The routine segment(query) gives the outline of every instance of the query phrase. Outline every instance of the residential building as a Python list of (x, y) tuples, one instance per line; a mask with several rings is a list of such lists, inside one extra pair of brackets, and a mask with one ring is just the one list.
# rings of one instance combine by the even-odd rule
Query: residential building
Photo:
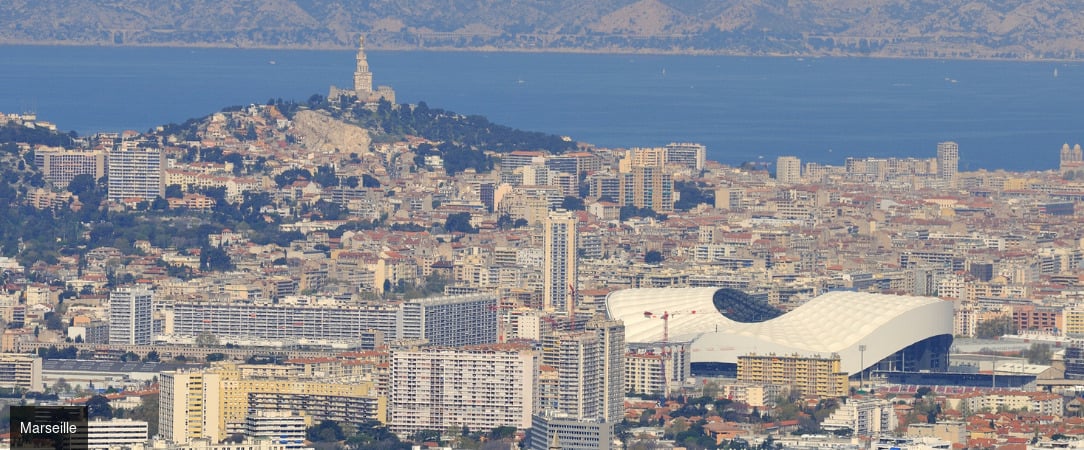
[(959, 148), (956, 142), (948, 141), (937, 144), (937, 161), (939, 178), (950, 187), (955, 187), (957, 183), (959, 159)]
[(549, 411), (536, 414), (532, 418), (531, 426), (527, 433), (523, 449), (528, 450), (549, 450), (553, 448), (553, 443), (557, 442), (561, 450), (594, 450), (614, 448), (614, 440), (613, 423), (597, 420), (583, 420), (557, 411)]
[(306, 438), (306, 417), (289, 412), (252, 411), (246, 417), (244, 434), (246, 438), (257, 440), (262, 438), (271, 439), (273, 443), (285, 446), (286, 449), (300, 449), (305, 447), (304, 442)]
[(577, 251), (578, 247), (577, 218), (574, 212), (560, 210), (549, 213), (544, 223), (543, 240), (544, 257), (543, 278), (543, 308), (547, 311), (565, 312), (574, 309), (573, 293), (578, 282), (578, 262)]
[(160, 148), (148, 147), (139, 147), (135, 141), (124, 141), (119, 149), (111, 151), (108, 156), (108, 200), (114, 202), (121, 202), (127, 200), (151, 201), (158, 197), (164, 197), (165, 191), (165, 178), (163, 172), (165, 165), (165, 154)]
[(189, 371), (182, 370), (162, 372), (159, 381), (160, 388), (159, 407), (159, 434), (163, 439), (176, 444), (184, 444), (196, 439), (208, 439), (212, 442), (218, 442), (226, 436), (220, 431), (224, 428), (221, 423), (221, 376), (216, 373), (197, 370)]
[(624, 416), (624, 397), (626, 393), (624, 379), (625, 344), (623, 323), (618, 320), (607, 320), (601, 315), (597, 315), (586, 323), (586, 331), (593, 331), (598, 335), (601, 348), (601, 364), (600, 371), (602, 399), (599, 419), (609, 422), (619, 422)]
[(629, 173), (623, 173), (621, 179), (619, 200), (623, 206), (634, 206), (638, 208), (649, 208), (658, 213), (668, 213), (673, 211), (673, 183), (672, 176), (662, 167), (643, 165), (633, 165)]
[(833, 414), (822, 422), (821, 428), (828, 431), (851, 429), (855, 436), (873, 436), (894, 431), (897, 425), (897, 419), (893, 403), (883, 399), (870, 398), (860, 399), (852, 398), (846, 400)]
[(706, 158), (706, 146), (694, 143), (670, 143), (664, 147), (666, 151), (666, 163), (683, 166), (698, 172), (704, 169)]
[(452, 296), (446, 296), (407, 300), (400, 305), (396, 323), (396, 339), (407, 340), (425, 339), (430, 345), (451, 346), (478, 345), (496, 343), (498, 338), (497, 321), (497, 295), (492, 293), (483, 293)]
[(848, 375), (841, 367), (839, 355), (828, 357), (792, 355), (784, 356), (771, 354), (765, 355), (748, 354), (738, 357), (737, 379), (741, 382), (791, 385), (805, 395), (813, 395), (827, 397), (843, 397), (848, 395)]
[(799, 158), (792, 156), (781, 156), (777, 158), (776, 167), (776, 178), (779, 183), (786, 184), (798, 184), (801, 180), (801, 162)]
[(489, 430), (501, 426), (528, 428), (531, 424), (531, 415), (535, 412), (538, 389), (536, 378), (539, 371), (539, 360), (537, 352), (528, 346), (515, 344), (500, 344), (459, 348), (439, 347), (423, 347), (407, 344), (399, 348), (393, 348), (389, 384), (389, 429), (402, 436), (423, 430), (441, 430), (466, 427), (472, 430)]
[(110, 420), (92, 420), (87, 423), (87, 431), (88, 435), (87, 448), (91, 450), (107, 450), (111, 448), (116, 448), (130, 446), (142, 446), (148, 444), (148, 422), (139, 420), (114, 418)]
[(72, 179), (79, 175), (91, 175), (96, 182), (106, 175), (106, 156), (104, 152), (99, 150), (88, 151), (68, 150), (61, 148), (39, 148), (34, 151), (34, 164), (40, 170), (47, 181), (57, 188), (67, 189)]
[(153, 295), (151, 291), (143, 286), (117, 288), (110, 293), (109, 344), (149, 345), (152, 341), (153, 327), (152, 311), (153, 307)]
[(42, 359), (36, 355), (0, 353), (0, 388), (17, 389), (23, 389), (34, 392), (40, 392), (44, 390), (42, 364)]

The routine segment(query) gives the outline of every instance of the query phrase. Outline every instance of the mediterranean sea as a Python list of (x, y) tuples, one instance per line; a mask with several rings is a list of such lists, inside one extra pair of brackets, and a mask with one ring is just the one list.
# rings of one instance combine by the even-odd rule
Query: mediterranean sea
[[(1057, 168), (1060, 145), (1084, 141), (1084, 65), (1076, 63), (877, 59), (445, 52), (368, 52), (375, 83), (393, 86), (401, 103), (425, 101), (430, 107), (485, 116), (494, 122), (523, 129), (558, 134), (605, 147), (661, 146), (673, 141), (705, 143), (710, 159), (734, 165), (747, 161), (773, 162), (778, 155), (795, 155), (806, 161), (841, 165), (846, 157), (933, 157), (938, 141), (954, 140), (960, 144), (961, 169), (1045, 170)], [(0, 46), (0, 112), (32, 112), (63, 129), (85, 134), (101, 131), (141, 130), (203, 116), (227, 106), (265, 102), (272, 97), (304, 101), (313, 94), (327, 95), (328, 85), (349, 86), (354, 68), (354, 52), (334, 51), (36, 46)]]

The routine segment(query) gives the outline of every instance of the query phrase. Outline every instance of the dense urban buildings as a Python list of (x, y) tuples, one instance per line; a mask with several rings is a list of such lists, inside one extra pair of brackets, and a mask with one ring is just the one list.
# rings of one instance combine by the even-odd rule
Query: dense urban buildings
[[(707, 160), (705, 146), (693, 143), (626, 149), (601, 148), (554, 136), (562, 145), (552, 152), (524, 144), (450, 148), (453, 139), (427, 137), (406, 126), (432, 112), (419, 105), (395, 105), (391, 89), (376, 88), (360, 41), (353, 86), (301, 104), (276, 101), (231, 108), (185, 125), (68, 139), (73, 149), (16, 144), (34, 188), (14, 193), (11, 211), (77, 216), (45, 241), (7, 240), (0, 258), (3, 390), (57, 393), (57, 402), (108, 402), (128, 413), (148, 414), (157, 395), (158, 448), (281, 449), (312, 446), (310, 429), (332, 421), (343, 429), (387, 433), (423, 446), (519, 445), (523, 448), (604, 448), (637, 442), (641, 447), (770, 446), (768, 441), (797, 432), (793, 445), (804, 445), (818, 429), (877, 442), (906, 428), (981, 449), (1059, 434), (1084, 437), (1084, 424), (1069, 416), (1084, 411), (1074, 380), (1084, 378), (1084, 355), (1076, 339), (1084, 335), (1084, 236), (1079, 227), (1084, 193), (1079, 146), (1050, 150), (1060, 167), (1043, 172), (961, 171), (959, 145), (942, 141), (934, 158), (843, 156), (841, 166), (779, 155), (772, 178), (769, 159), (733, 167)], [(109, 182), (68, 193), (70, 180), (82, 174)], [(930, 421), (965, 424), (950, 430), (915, 426)], [(389, 120), (382, 135), (356, 125)], [(137, 421), (132, 439), (147, 441)], [(477, 120), (444, 114), (439, 120)]]

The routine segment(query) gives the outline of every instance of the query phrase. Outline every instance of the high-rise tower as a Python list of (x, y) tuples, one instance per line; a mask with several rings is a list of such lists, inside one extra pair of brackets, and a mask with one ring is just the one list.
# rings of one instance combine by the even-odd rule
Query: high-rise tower
[(144, 286), (118, 288), (110, 293), (110, 323), (109, 344), (150, 345), (153, 337), (152, 309), (153, 305), (153, 294)]
[(359, 37), (359, 45), (356, 57), (356, 69), (354, 73), (354, 90), (359, 98), (366, 98), (372, 91), (372, 73), (370, 72), (364, 48), (365, 40), (365, 36)]
[(950, 186), (956, 186), (959, 159), (958, 146), (956, 142), (948, 141), (937, 144), (937, 160), (939, 177)]
[(801, 182), (801, 162), (799, 158), (792, 156), (781, 156), (777, 158), (776, 167), (776, 177), (779, 182), (785, 184), (795, 184)]
[(578, 243), (576, 226), (577, 219), (574, 213), (569, 211), (551, 211), (544, 222), (544, 279), (543, 306), (545, 310), (563, 312), (573, 309), (574, 305), (569, 303), (569, 299), (576, 284), (578, 275), (577, 254)]

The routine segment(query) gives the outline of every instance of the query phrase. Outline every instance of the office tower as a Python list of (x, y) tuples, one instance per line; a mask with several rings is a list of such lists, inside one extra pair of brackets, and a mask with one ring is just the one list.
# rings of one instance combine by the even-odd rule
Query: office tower
[(538, 353), (527, 345), (500, 344), (496, 345), (459, 348), (437, 347), (406, 347), (393, 349), (389, 385), (389, 428), (402, 437), (423, 430), (441, 430), (466, 427), (472, 430), (489, 430), (502, 426), (529, 428), (536, 403), (538, 385), (536, 379), (539, 369)]
[(578, 282), (577, 250), (578, 246), (577, 231), (577, 219), (574, 212), (559, 210), (549, 213), (543, 225), (544, 229), (543, 246), (544, 250), (543, 299), (543, 308), (548, 311), (569, 311), (574, 308), (574, 299), (570, 304), (570, 298), (574, 295), (573, 291)]
[(948, 142), (942, 142), (937, 144), (937, 159), (940, 178), (950, 186), (956, 186), (959, 159), (958, 144), (949, 140)]
[(153, 299), (151, 291), (142, 286), (119, 288), (110, 293), (110, 319), (109, 344), (150, 345), (152, 340), (152, 332), (153, 322), (152, 317)]
[(57, 188), (67, 189), (71, 181), (75, 176), (84, 174), (91, 175), (96, 181), (106, 175), (106, 160), (105, 153), (99, 150), (89, 151), (76, 151), (57, 148), (53, 149), (45, 148), (35, 150), (34, 155), (35, 166), (41, 170), (44, 178)]
[(221, 376), (216, 373), (197, 371), (167, 371), (160, 374), (159, 423), (159, 433), (162, 438), (176, 444), (183, 444), (195, 439), (208, 439), (215, 443), (226, 436), (220, 435), (221, 383)]
[(158, 197), (164, 197), (165, 186), (164, 177), (165, 156), (161, 149), (138, 147), (135, 141), (124, 141), (119, 149), (110, 152), (108, 156), (108, 201), (119, 202), (129, 199), (136, 199), (140, 201), (151, 201)]
[(601, 401), (600, 419), (609, 422), (620, 422), (624, 415), (624, 397), (626, 392), (624, 384), (624, 365), (626, 348), (624, 336), (624, 324), (619, 320), (607, 320), (601, 315), (597, 315), (586, 323), (586, 331), (593, 331), (598, 334), (601, 346), (601, 391), (603, 395)]
[(777, 158), (776, 167), (776, 178), (778, 182), (785, 184), (795, 184), (801, 182), (801, 162), (799, 158), (792, 156), (781, 156)]
[(699, 171), (704, 169), (706, 158), (706, 148), (703, 144), (687, 143), (672, 143), (665, 146), (666, 152), (666, 162), (669, 164), (675, 164)]

